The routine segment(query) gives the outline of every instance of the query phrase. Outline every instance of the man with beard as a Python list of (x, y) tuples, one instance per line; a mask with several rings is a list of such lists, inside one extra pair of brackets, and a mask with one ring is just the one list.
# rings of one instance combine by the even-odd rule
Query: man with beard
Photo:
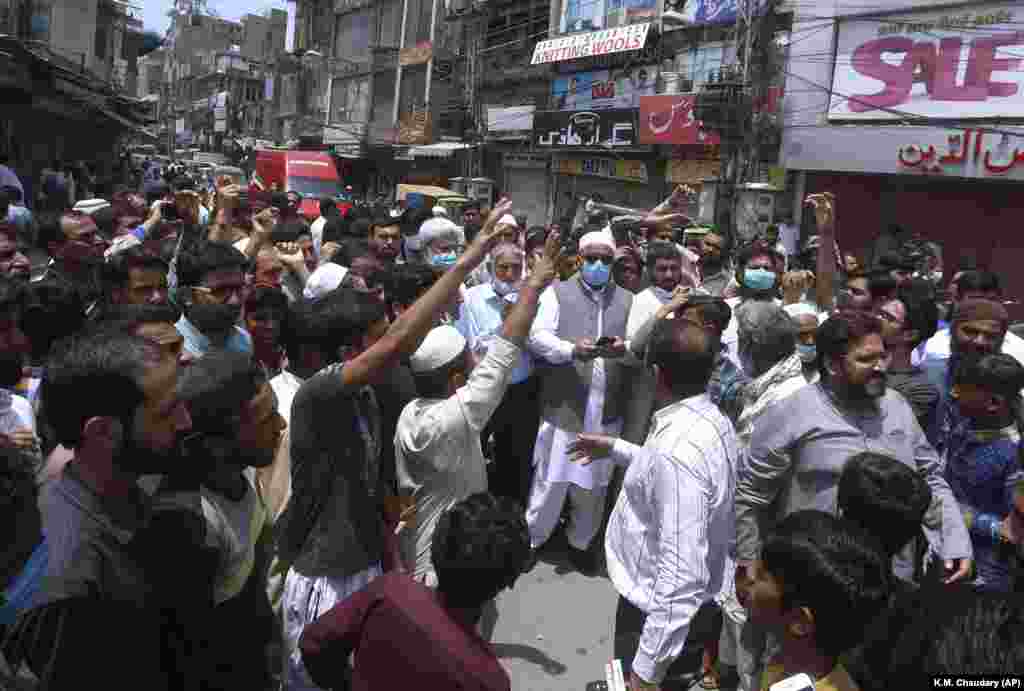
[(185, 349), (197, 359), (213, 350), (220, 349), (251, 354), (253, 348), (250, 334), (238, 325), (245, 286), (244, 270), (248, 264), (243, 254), (229, 245), (211, 242), (195, 247), (178, 258), (178, 276), (182, 289), (178, 292), (184, 303), (184, 315), (176, 325), (185, 340)]
[[(942, 462), (926, 438), (911, 407), (901, 395), (886, 387), (886, 372), (889, 362), (878, 317), (859, 311), (840, 311), (822, 324), (816, 336), (821, 381), (803, 387), (762, 414), (759, 424), (753, 429), (745, 463), (739, 468), (736, 494), (737, 558), (736, 586), (740, 590), (752, 582), (762, 541), (777, 521), (794, 512), (809, 509), (835, 512), (838, 483), (845, 461), (866, 449), (888, 455), (915, 470), (927, 481), (934, 499), (923, 530), (944, 563), (946, 584), (966, 579), (972, 568), (972, 545), (956, 501), (942, 473)], [(906, 551), (894, 560), (894, 574), (910, 581), (915, 565)], [(747, 642), (744, 653), (757, 663), (764, 639), (759, 643)]]
[(31, 267), (30, 261), (19, 245), (17, 229), (12, 225), (0, 222), (0, 275), (6, 276), (23, 283), (27, 283), (30, 277)]
[(160, 305), (168, 302), (168, 289), (167, 280), (168, 264), (162, 259), (136, 246), (110, 256), (103, 266), (102, 274), (109, 305)]
[(177, 394), (178, 364), (150, 340), (116, 333), (100, 332), (72, 339), (51, 360), (43, 388), (49, 416), (60, 442), (75, 454), (47, 494), (42, 528), (49, 544), (49, 560), (43, 586), (32, 609), (24, 614), (10, 630), (4, 656), (16, 667), (24, 659), (45, 688), (55, 690), (109, 687), (111, 666), (102, 662), (117, 654), (117, 672), (144, 689), (167, 689), (171, 683), (162, 627), (154, 599), (154, 581), (146, 566), (153, 552), (164, 549), (145, 535), (152, 502), (138, 486), (141, 475), (170, 473), (182, 467), (177, 451), (180, 435), (192, 428), (189, 414)]
[(471, 243), (476, 234), (480, 230), (482, 223), (480, 204), (479, 201), (471, 200), (463, 207), (463, 232), (466, 243)]
[(385, 267), (393, 266), (397, 260), (402, 241), (399, 221), (386, 216), (376, 218), (370, 227), (369, 234), (370, 247), (380, 264)]
[(702, 278), (701, 287), (711, 295), (715, 297), (721, 297), (729, 283), (731, 276), (729, 268), (730, 249), (727, 235), (711, 230), (702, 237), (700, 247), (700, 259), (699, 266)]
[(929, 380), (940, 392), (940, 401), (934, 430), (930, 430), (931, 441), (941, 453), (947, 449), (949, 439), (961, 422), (958, 408), (952, 397), (954, 376), (961, 362), (966, 358), (1002, 352), (1008, 331), (1009, 317), (1007, 310), (1000, 302), (983, 299), (964, 299), (956, 304), (950, 329), (951, 355), (945, 360), (926, 360), (922, 366)]
[(153, 572), (163, 579), (156, 590), (167, 598), (161, 601), (173, 622), (181, 653), (179, 672), (185, 680), (198, 681), (200, 689), (267, 689), (270, 685), (269, 670), (263, 662), (266, 647), (273, 637), (274, 620), (265, 588), (267, 557), (265, 528), (270, 524), (268, 510), (256, 487), (256, 470), (271, 466), (286, 424), (277, 410), (276, 397), (260, 366), (245, 355), (221, 351), (210, 354), (184, 371), (178, 393), (192, 415), (193, 432), (188, 449), (188, 470), (167, 477), (154, 496), (155, 509), (149, 535), (159, 536), (162, 547)]
[(108, 244), (99, 234), (95, 222), (83, 212), (68, 211), (63, 213), (48, 215), (41, 221), (39, 231), (39, 245), (47, 250), (51, 259), (44, 274), (36, 280), (55, 275), (73, 286), (79, 293), (86, 306), (87, 314), (92, 312), (102, 296), (99, 272)]

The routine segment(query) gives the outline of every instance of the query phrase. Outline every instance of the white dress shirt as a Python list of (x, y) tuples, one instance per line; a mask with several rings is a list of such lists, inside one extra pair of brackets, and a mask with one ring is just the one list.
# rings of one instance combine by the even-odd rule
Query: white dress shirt
[[(947, 328), (939, 331), (925, 343), (923, 357), (919, 357), (917, 362), (912, 362), (915, 366), (929, 360), (948, 360), (951, 356), (951, 330)], [(1024, 340), (1008, 330), (1002, 348), (1002, 352), (1012, 356), (1024, 365)]]
[(323, 242), (323, 234), (327, 219), (321, 215), (311, 223), (310, 230), (314, 246), (314, 253), (318, 261), (321, 255), (321, 250)]
[(647, 615), (632, 669), (638, 676), (651, 683), (659, 683), (684, 647), (691, 621), (702, 604), (718, 595), (722, 588), (729, 551), (735, 538), (734, 511), (735, 472), (738, 460), (737, 440), (731, 425), (705, 393), (667, 405), (654, 413), (651, 431), (643, 448), (618, 439), (611, 454), (617, 464), (629, 464), (622, 488), (606, 529), (606, 558), (609, 577), (618, 592)]
[[(471, 350), (475, 352), (485, 351), (501, 330), (503, 322), (503, 312), (508, 303), (495, 292), (490, 282), (467, 289), (463, 295), (464, 302), (461, 306), (459, 318), (455, 326), (466, 339)], [(511, 383), (516, 384), (523, 382), (532, 374), (532, 360), (528, 352), (524, 350), (521, 354), (519, 363), (513, 373)]]
[(416, 508), (413, 523), (401, 535), (402, 561), (414, 571), (414, 577), (433, 587), (437, 583), (431, 560), (431, 545), (435, 526), (441, 515), (456, 503), (475, 493), (488, 490), (485, 463), (479, 435), (504, 397), (514, 368), (519, 361), (520, 348), (499, 336), (493, 341), (484, 360), (474, 368), (466, 384), (445, 400), (417, 398), (405, 406), (398, 421), (394, 440), (397, 477), (400, 495), (414, 498)]

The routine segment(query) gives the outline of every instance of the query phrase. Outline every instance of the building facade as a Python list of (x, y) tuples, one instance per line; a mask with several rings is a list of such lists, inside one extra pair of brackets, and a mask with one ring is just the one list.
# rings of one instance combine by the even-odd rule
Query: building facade
[(875, 239), (895, 226), (942, 246), (947, 280), (961, 265), (976, 264), (1002, 274), (1009, 296), (1022, 295), (1024, 276), (1014, 270), (1023, 250), (1011, 238), (1024, 201), (1024, 85), (1024, 40), (1019, 30), (1024, 18), (1024, 8), (1017, 2), (943, 3), (925, 0), (859, 1), (855, 3), (801, 2), (794, 7), (793, 46), (789, 61), (781, 163), (797, 174), (794, 202), (807, 193), (831, 191), (838, 196), (839, 242), (845, 251), (856, 251), (870, 262)]

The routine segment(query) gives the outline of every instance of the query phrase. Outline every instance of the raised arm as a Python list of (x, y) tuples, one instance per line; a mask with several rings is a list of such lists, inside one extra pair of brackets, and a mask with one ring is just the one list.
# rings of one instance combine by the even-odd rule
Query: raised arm
[(467, 250), (449, 270), (418, 300), (395, 321), (381, 339), (342, 368), (343, 383), (347, 388), (360, 387), (370, 382), (395, 364), (402, 358), (414, 352), (429, 331), (437, 317), (452, 300), (464, 280), (485, 258), (498, 239), (497, 222), (511, 207), (511, 200), (503, 199), (493, 209), (483, 227)]
[(833, 306), (837, 276), (836, 268), (837, 264), (835, 234), (835, 198), (833, 193), (827, 193), (808, 195), (806, 202), (814, 208), (820, 239), (817, 256), (816, 296), (819, 308), (825, 311), (831, 310)]

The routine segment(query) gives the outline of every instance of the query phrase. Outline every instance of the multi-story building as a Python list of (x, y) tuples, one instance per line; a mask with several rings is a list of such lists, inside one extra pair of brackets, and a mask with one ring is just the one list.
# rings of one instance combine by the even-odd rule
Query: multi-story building
[(861, 253), (863, 261), (875, 261), (875, 241), (895, 228), (941, 245), (947, 278), (962, 265), (974, 264), (1000, 273), (1008, 296), (1024, 295), (1024, 276), (1016, 268), (1022, 245), (1009, 239), (1016, 232), (1024, 180), (1024, 76), (1021, 30), (1024, 8), (1019, 2), (937, 2), (933, 0), (825, 0), (793, 3), (794, 22), (787, 76), (781, 163), (797, 177), (792, 193), (796, 210), (805, 194), (830, 191), (837, 195), (841, 249)]
[(176, 143), (180, 146), (195, 145), (221, 150), (226, 141), (273, 137), (274, 121), (270, 101), (275, 62), (284, 50), (288, 14), (280, 10), (270, 10), (263, 16), (250, 14), (235, 22), (212, 16), (179, 14), (174, 19), (164, 65), (162, 88), (169, 94), (174, 112), (164, 122), (174, 122)]

